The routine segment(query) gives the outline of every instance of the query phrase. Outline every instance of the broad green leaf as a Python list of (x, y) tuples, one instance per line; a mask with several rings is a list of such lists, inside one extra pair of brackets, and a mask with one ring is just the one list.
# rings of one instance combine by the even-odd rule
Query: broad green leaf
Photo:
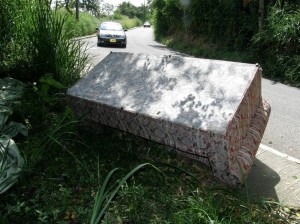
[(25, 85), (21, 82), (17, 80), (10, 78), (3, 78), (5, 79), (0, 79), (0, 104), (4, 105), (8, 103), (8, 102), (16, 99), (20, 97), (22, 93), (24, 86)]
[(24, 160), (21, 156), (18, 149), (17, 145), (15, 143), (9, 136), (5, 135), (1, 135), (0, 138), (0, 194), (1, 194), (8, 190), (17, 180), (22, 170), (24, 164)]
[(59, 82), (54, 79), (53, 80), (53, 75), (51, 74), (47, 74), (43, 76), (39, 79), (40, 82), (44, 84), (49, 84), (47, 85), (52, 86), (58, 89), (63, 89), (66, 87)]
[(6, 107), (0, 105), (0, 132), (1, 134), (2, 130), (4, 127), (7, 121), (9, 116), (12, 114), (12, 110), (10, 108)]
[[(20, 133), (21, 134), (24, 136), (28, 136), (28, 129), (23, 124), (16, 122), (12, 121), (5, 125), (2, 130), (3, 134), (10, 136), (12, 138), (16, 136)], [(1, 118), (1, 114), (0, 116)]]

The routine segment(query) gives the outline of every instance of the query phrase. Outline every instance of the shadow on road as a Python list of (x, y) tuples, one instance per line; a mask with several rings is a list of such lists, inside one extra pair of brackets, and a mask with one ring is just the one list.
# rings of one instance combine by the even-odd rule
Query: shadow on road
[(258, 199), (262, 198), (267, 199), (272, 199), (276, 201), (276, 202), (280, 202), (279, 201), (275, 188), (275, 187), (280, 181), (280, 177), (275, 171), (258, 159), (256, 159), (253, 165), (247, 182), (251, 199)]
[(174, 51), (170, 49), (166, 46), (157, 44), (158, 45), (148, 45), (148, 46), (161, 50), (170, 50), (173, 56), (174, 55), (188, 57), (192, 57), (192, 56), (182, 53)]

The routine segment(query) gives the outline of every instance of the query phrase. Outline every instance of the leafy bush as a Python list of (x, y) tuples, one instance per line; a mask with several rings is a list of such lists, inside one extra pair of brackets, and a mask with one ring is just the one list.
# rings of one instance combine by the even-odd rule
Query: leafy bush
[(133, 27), (140, 26), (142, 25), (142, 21), (135, 17), (130, 19), (129, 17), (125, 16), (121, 16), (120, 19), (115, 20), (119, 22), (122, 24), (122, 25), (124, 29), (128, 29)]
[(191, 4), (188, 12), (190, 19), (190, 29), (191, 33), (205, 36), (213, 42), (219, 42), (223, 43), (224, 47), (228, 47), (231, 49), (238, 49), (248, 46), (251, 38), (257, 31), (257, 23), (258, 19), (257, 8), (257, 1), (251, 1), (250, 4), (243, 5), (243, 1), (233, 0), (199, 0), (201, 1), (191, 0)]
[(149, 166), (153, 168), (158, 171), (160, 171), (160, 170), (156, 168), (156, 167), (149, 163), (144, 163), (146, 164), (141, 164), (134, 168), (121, 179), (113, 184), (109, 185), (113, 176), (118, 169), (118, 168), (112, 169), (106, 177), (102, 185), (101, 189), (97, 192), (91, 218), (91, 224), (97, 224), (101, 221), (102, 221), (109, 206), (111, 202), (116, 196), (121, 187), (126, 184), (127, 181), (143, 168), (146, 166)]
[(155, 31), (154, 29), (156, 39), (160, 39), (168, 34), (171, 34), (177, 30), (178, 30), (183, 27), (182, 23), (183, 13), (183, 9), (179, 1), (180, 0), (161, 0), (163, 1), (158, 0), (154, 0), (152, 4), (152, 6), (154, 9), (153, 19), (155, 24)]
[(259, 54), (262, 60), (269, 77), (285, 82), (292, 83), (297, 86), (300, 86), (300, 68), (299, 64), (300, 42), (300, 9), (296, 7), (286, 7), (282, 8), (276, 5), (271, 7), (263, 30), (253, 37), (253, 46)]
[(109, 17), (113, 20), (121, 20), (124, 16), (118, 13), (115, 13)]
[(53, 74), (54, 78), (68, 86), (73, 84), (80, 76), (86, 65), (87, 59), (82, 44), (78, 41), (73, 40), (62, 30), (67, 20), (67, 16), (63, 15), (52, 9), (48, 0), (32, 0), (30, 5), (26, 0), (9, 1), (5, 0), (0, 3), (2, 9), (7, 9), (9, 13), (3, 15), (1, 10), (0, 16), (4, 19), (1, 23), (0, 47), (3, 48), (3, 55), (1, 51), (0, 73), (4, 76), (10, 76), (25, 82), (31, 82), (36, 81), (42, 76), (49, 73)]
[(61, 15), (55, 11), (53, 12), (47, 0), (37, 0), (39, 4), (37, 4), (32, 13), (32, 24), (34, 24), (29, 34), (31, 41), (31, 45), (32, 63), (35, 69), (36, 76), (35, 81), (42, 76), (49, 73), (53, 74), (54, 79), (62, 83), (67, 86), (74, 84), (79, 78), (86, 65), (87, 57), (84, 52), (82, 44), (79, 42), (68, 38), (63, 31), (64, 24), (66, 23), (67, 17), (66, 15)]
[(101, 22), (102, 21), (86, 12), (81, 12), (79, 15), (80, 18), (78, 22), (75, 17), (75, 11), (72, 15), (67, 11), (64, 9), (59, 9), (58, 12), (61, 16), (66, 16), (66, 20), (63, 27), (63, 30), (66, 35), (67, 36), (71, 38), (76, 37), (84, 36), (94, 34), (95, 32), (95, 28), (98, 27)]
[(257, 14), (255, 9), (257, 6), (257, 1), (253, 1), (249, 4), (243, 5), (242, 1), (236, 0), (190, 0), (190, 4), (186, 6), (182, 5), (180, 0), (173, 1), (169, 0), (154, 0), (152, 6), (154, 9), (155, 35), (158, 39), (167, 35), (171, 35), (180, 30), (185, 30), (186, 35), (199, 36), (203, 36), (209, 38), (211, 42), (215, 42), (222, 43), (225, 48), (238, 49), (248, 46), (253, 35), (257, 30)]
[(4, 77), (8, 75), (14, 74), (19, 74), (19, 76), (26, 75), (31, 75), (26, 71), (30, 70), (30, 64), (28, 54), (29, 47), (28, 30), (30, 27), (29, 16), (29, 11), (30, 5), (27, 1), (23, 0), (9, 1), (11, 0), (4, 0), (0, 2), (0, 50), (0, 77)]

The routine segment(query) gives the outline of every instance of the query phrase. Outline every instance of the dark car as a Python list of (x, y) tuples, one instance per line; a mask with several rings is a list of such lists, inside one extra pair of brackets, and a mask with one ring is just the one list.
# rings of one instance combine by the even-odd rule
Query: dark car
[(146, 27), (150, 27), (150, 22), (149, 21), (145, 21), (144, 25), (142, 26)]
[(125, 32), (128, 30), (124, 30), (121, 24), (116, 22), (102, 22), (99, 28), (96, 28), (97, 32), (97, 35), (98, 39), (97, 44), (98, 46), (109, 45), (117, 45), (121, 46), (125, 48), (127, 44), (127, 38)]

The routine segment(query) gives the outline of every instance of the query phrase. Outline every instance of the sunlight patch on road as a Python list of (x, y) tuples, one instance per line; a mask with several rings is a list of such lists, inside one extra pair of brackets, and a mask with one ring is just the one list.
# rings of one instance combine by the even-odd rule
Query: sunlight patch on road
[(258, 154), (262, 153), (264, 151), (268, 151), (276, 155), (286, 159), (290, 161), (295, 163), (300, 164), (300, 160), (298, 159), (281, 152), (265, 145), (261, 144), (260, 143)]

